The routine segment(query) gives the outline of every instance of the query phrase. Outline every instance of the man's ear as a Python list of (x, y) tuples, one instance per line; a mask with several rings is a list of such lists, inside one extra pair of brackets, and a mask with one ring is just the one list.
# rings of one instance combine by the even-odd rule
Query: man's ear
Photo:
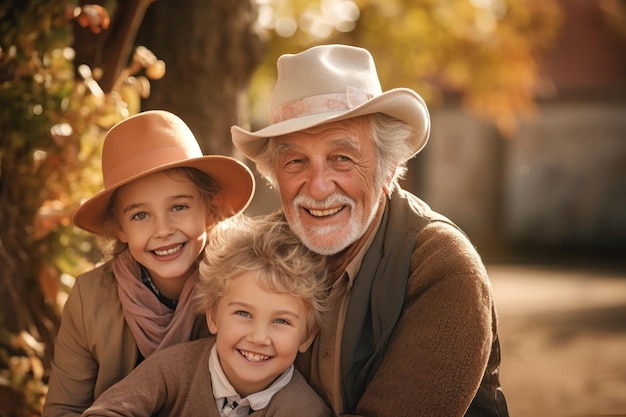
[(300, 353), (302, 353), (306, 352), (313, 342), (319, 331), (319, 327), (317, 326), (309, 332), (309, 336), (300, 344), (299, 349), (298, 349)]
[(385, 176), (383, 184), (383, 191), (386, 196), (389, 196), (391, 193), (391, 185), (397, 169), (397, 165), (395, 165), (393, 169)]
[(209, 330), (212, 334), (217, 334), (218, 328), (215, 318), (214, 308), (206, 308), (205, 312), (207, 323)]

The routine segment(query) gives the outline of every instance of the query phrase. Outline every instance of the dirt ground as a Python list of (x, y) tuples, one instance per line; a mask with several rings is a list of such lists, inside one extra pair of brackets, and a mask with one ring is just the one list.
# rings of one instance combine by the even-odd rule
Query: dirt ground
[(502, 352), (501, 381), (508, 404), (511, 417), (557, 417), (626, 416), (626, 270), (578, 267), (553, 267), (526, 265), (488, 265), (499, 316), (499, 324)]

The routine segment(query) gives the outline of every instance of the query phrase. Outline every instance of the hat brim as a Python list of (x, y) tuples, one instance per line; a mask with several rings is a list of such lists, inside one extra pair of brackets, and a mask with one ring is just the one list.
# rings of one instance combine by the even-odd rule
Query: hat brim
[(405, 88), (393, 89), (373, 98), (361, 105), (348, 110), (333, 111), (311, 114), (290, 119), (270, 125), (255, 132), (247, 131), (237, 126), (231, 127), (232, 140), (235, 146), (249, 158), (254, 161), (258, 155), (265, 147), (269, 138), (300, 131), (320, 125), (375, 113), (382, 113), (398, 119), (412, 126), (414, 130), (411, 145), (412, 152), (411, 157), (421, 151), (428, 141), (430, 130), (430, 119), (427, 107), (423, 99), (415, 91)]
[(72, 219), (74, 225), (95, 234), (102, 234), (104, 230), (103, 218), (112, 194), (122, 186), (142, 177), (171, 168), (186, 167), (195, 168), (207, 174), (215, 181), (219, 191), (220, 201), (226, 212), (232, 215), (238, 214), (246, 209), (253, 198), (255, 187), (254, 176), (248, 167), (236, 159), (224, 156), (214, 155), (209, 155), (201, 157), (189, 159), (159, 166), (135, 176), (126, 179), (106, 188), (85, 201), (75, 212)]

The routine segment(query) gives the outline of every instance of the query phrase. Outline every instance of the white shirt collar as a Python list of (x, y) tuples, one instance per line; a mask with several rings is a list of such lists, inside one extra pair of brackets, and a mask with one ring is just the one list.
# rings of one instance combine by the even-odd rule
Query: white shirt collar
[[(274, 394), (288, 384), (293, 376), (294, 368), (293, 364), (274, 381), (269, 387), (262, 391), (252, 394), (247, 397), (242, 399), (228, 380), (219, 361), (215, 344), (211, 350), (209, 358), (209, 369), (213, 392), (217, 408), (222, 417), (226, 416), (233, 417), (247, 416), (250, 409), (257, 410), (263, 409), (267, 406)], [(225, 398), (230, 403), (237, 402), (237, 407), (228, 414), (223, 409)]]

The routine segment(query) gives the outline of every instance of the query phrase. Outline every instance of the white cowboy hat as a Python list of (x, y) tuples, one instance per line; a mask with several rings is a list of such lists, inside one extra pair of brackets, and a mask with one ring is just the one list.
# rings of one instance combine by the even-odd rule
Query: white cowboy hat
[(264, 148), (269, 138), (299, 131), (323, 124), (375, 113), (382, 113), (396, 118), (412, 126), (415, 132), (411, 143), (412, 157), (426, 145), (430, 130), (430, 120), (427, 107), (423, 99), (415, 91), (405, 88), (397, 88), (383, 92), (380, 83), (373, 58), (367, 49), (345, 45), (323, 45), (314, 47), (297, 54), (284, 54), (277, 61), (278, 76), (271, 100), (270, 125), (255, 132), (247, 131), (237, 126), (231, 127), (232, 140), (235, 146), (249, 158), (254, 161), (256, 157)]
[(103, 217), (113, 193), (120, 187), (144, 176), (167, 169), (181, 167), (195, 168), (209, 175), (215, 182), (219, 190), (220, 202), (226, 212), (233, 215), (246, 209), (253, 196), (255, 188), (255, 182), (253, 174), (244, 164), (233, 158), (219, 155), (204, 155), (195, 137), (187, 125), (178, 116), (163, 110), (153, 110), (140, 113), (123, 120), (109, 130), (104, 141), (102, 153), (102, 170), (104, 189), (83, 203), (75, 212), (72, 219), (75, 226), (96, 234), (102, 234), (104, 230)]

